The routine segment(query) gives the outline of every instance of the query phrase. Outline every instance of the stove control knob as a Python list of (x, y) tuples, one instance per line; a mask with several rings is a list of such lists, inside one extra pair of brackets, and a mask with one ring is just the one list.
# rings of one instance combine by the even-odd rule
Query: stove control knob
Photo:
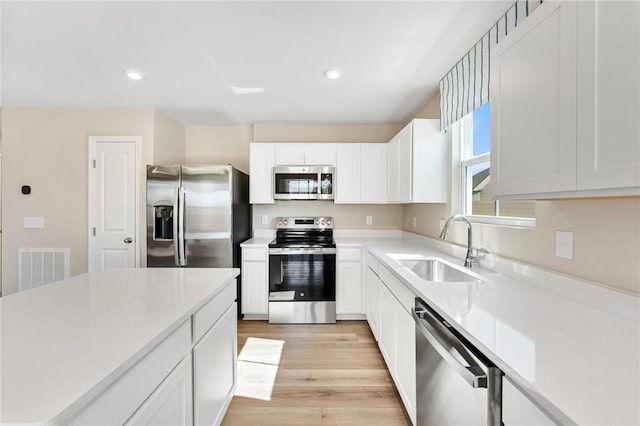
[(278, 220), (278, 225), (282, 225), (282, 220)]
[(320, 224), (320, 220), (316, 219), (315, 224), (318, 225)]
[(327, 225), (331, 225), (331, 220), (327, 220), (326, 224), (327, 222)]
[(287, 225), (288, 224), (288, 220), (285, 219), (284, 221), (284, 225)]
[(322, 220), (321, 222), (321, 226), (322, 224), (323, 226), (326, 224), (325, 220)]

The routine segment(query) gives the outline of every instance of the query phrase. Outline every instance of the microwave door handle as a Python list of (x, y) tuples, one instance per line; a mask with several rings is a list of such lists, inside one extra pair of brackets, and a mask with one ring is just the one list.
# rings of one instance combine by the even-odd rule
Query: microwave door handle
[(173, 214), (173, 238), (174, 260), (174, 265), (178, 267), (180, 263), (179, 244), (179, 234), (178, 230), (179, 218), (179, 187), (177, 187), (175, 191), (174, 203)]
[[(487, 375), (469, 353), (462, 343), (442, 325), (437, 320), (430, 318), (423, 318), (421, 315), (430, 316), (429, 312), (423, 311), (419, 312), (412, 308), (412, 315), (416, 324), (417, 328), (444, 360), (468, 383), (475, 388), (487, 388)], [(464, 360), (469, 365), (464, 365), (462, 362), (452, 355), (452, 351), (457, 352)], [(432, 323), (432, 321), (437, 323), (438, 325)]]

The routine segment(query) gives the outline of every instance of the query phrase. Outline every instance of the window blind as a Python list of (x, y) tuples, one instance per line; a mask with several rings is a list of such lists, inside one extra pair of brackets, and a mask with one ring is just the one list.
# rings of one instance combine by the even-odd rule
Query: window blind
[(491, 47), (495, 45), (535, 10), (545, 0), (517, 0), (504, 14), (483, 36), (444, 76), (439, 82), (440, 94), (440, 100), (441, 130), (445, 130), (452, 124), (490, 100), (490, 57)]

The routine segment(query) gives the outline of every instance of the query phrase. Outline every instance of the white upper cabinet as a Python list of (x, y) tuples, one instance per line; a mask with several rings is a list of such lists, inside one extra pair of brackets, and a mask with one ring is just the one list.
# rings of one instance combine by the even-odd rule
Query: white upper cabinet
[(336, 148), (336, 192), (335, 203), (359, 203), (361, 195), (361, 172), (360, 161), (361, 149), (360, 144), (352, 143), (339, 144)]
[(336, 162), (336, 144), (330, 143), (277, 143), (275, 150), (275, 165), (281, 165), (285, 166), (290, 165), (324, 165), (335, 166)]
[(378, 143), (342, 143), (336, 145), (336, 203), (347, 203), (351, 204), (362, 203), (385, 203), (386, 187), (386, 144)]
[(599, 1), (578, 2), (578, 63), (577, 76), (578, 98), (578, 165), (577, 184), (579, 190), (590, 190), (606, 188), (637, 188), (640, 184), (640, 127), (638, 123), (640, 115), (640, 2), (636, 1)]
[(439, 120), (423, 119), (415, 119), (404, 128), (388, 143), (387, 168), (387, 201), (394, 203), (443, 203), (447, 201), (447, 153), (446, 135), (440, 132)]
[(548, 2), (544, 3), (496, 46), (491, 49), (491, 98), (491, 184), (494, 195), (532, 194), (542, 192), (570, 191), (576, 189), (576, 82), (576, 2)]
[(310, 144), (304, 144), (305, 156), (304, 165), (325, 165), (336, 166), (336, 144), (332, 143), (312, 143)]
[(273, 168), (275, 164), (275, 154), (276, 144), (266, 143), (250, 143), (250, 203), (255, 204), (274, 204), (273, 193)]
[(387, 144), (375, 143), (360, 144), (360, 201), (363, 203), (382, 203), (386, 201), (387, 160), (386, 158), (387, 148)]
[(601, 0), (584, 2), (545, 2), (492, 50), (491, 67), (491, 167), (493, 194), (499, 198), (535, 198), (620, 195), (634, 195), (640, 192), (640, 80), (640, 4), (636, 2), (614, 2)]

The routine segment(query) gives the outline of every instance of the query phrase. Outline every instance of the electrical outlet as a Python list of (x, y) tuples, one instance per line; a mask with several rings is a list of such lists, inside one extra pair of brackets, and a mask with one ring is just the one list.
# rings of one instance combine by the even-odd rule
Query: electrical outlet
[(44, 227), (44, 217), (24, 217), (23, 220), (23, 227), (29, 229), (45, 228)]
[(268, 225), (268, 215), (262, 215), (261, 218), (261, 224), (264, 225)]
[(373, 220), (372, 216), (366, 216), (366, 225), (371, 225), (373, 224)]
[(573, 232), (565, 231), (556, 231), (556, 257), (559, 257), (567, 259), (573, 259)]
[(413, 216), (412, 221), (413, 227), (417, 227), (417, 217), (415, 216)]

